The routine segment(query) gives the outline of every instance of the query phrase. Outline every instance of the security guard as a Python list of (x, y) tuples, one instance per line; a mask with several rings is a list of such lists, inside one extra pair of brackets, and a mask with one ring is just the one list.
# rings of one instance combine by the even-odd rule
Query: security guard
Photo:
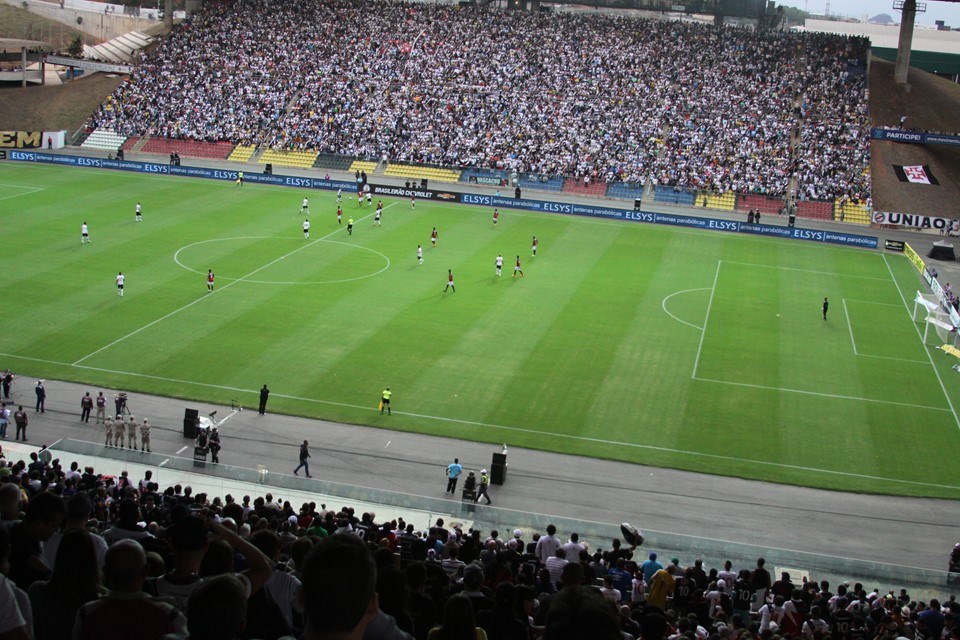
[(486, 504), (492, 504), (492, 502), (487, 491), (489, 486), (489, 477), (486, 469), (482, 469), (480, 472), (480, 476), (477, 495), (475, 501), (478, 502), (481, 496), (486, 498), (487, 502)]

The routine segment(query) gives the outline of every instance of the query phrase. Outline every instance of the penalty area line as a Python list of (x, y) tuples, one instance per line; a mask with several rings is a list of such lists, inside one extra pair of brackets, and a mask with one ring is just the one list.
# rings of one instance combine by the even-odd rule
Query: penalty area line
[[(470, 420), (403, 411), (394, 411), (397, 415), (486, 428), (516, 433), (520, 433), (643, 450), (655, 451), (680, 455), (800, 471), (821, 473), (851, 478), (954, 490), (960, 490), (960, 486), (916, 481), (797, 465), (678, 449), (674, 448), (611, 440), (488, 423)], [(63, 366), (70, 366), (85, 370), (149, 379), (208, 388), (246, 393), (253, 395), (260, 394), (258, 390), (186, 380), (133, 372), (121, 371), (85, 365), (73, 365), (69, 363), (5, 353), (0, 352), (0, 356)], [(367, 412), (379, 412), (375, 407), (270, 392), (272, 396), (298, 401), (355, 409)], [(934, 409), (940, 411), (949, 411), (945, 409)]]

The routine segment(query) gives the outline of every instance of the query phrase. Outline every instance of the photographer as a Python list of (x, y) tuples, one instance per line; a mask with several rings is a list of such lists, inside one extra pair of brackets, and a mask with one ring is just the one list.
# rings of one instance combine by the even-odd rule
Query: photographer
[(127, 394), (123, 392), (118, 392), (115, 396), (115, 415), (122, 416), (126, 408), (127, 398)]

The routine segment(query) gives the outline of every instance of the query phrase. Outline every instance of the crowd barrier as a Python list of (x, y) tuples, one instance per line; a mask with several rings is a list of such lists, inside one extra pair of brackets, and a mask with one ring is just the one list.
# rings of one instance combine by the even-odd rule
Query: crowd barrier
[[(743, 233), (877, 249), (878, 237), (815, 229), (757, 224), (708, 217), (658, 213), (640, 210), (615, 208), (568, 203), (467, 193), (451, 190), (422, 189), (370, 184), (374, 196), (417, 198), (421, 200), (454, 202), (463, 204), (526, 210), (704, 229), (734, 233)], [(172, 165), (30, 151), (10, 151), (5, 154), (8, 160), (23, 162), (37, 162), (63, 165), (232, 181), (238, 180), (239, 172), (234, 170)], [(354, 192), (357, 188), (357, 182), (271, 174), (244, 173), (244, 182), (281, 186)]]

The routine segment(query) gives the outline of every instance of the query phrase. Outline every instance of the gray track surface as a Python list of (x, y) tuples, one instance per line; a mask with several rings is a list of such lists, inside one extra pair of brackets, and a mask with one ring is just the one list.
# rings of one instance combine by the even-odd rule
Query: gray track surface
[[(507, 483), (490, 489), (496, 507), (599, 522), (630, 522), (649, 530), (712, 538), (755, 545), (942, 570), (952, 547), (959, 539), (960, 501), (864, 495), (827, 491), (564, 455), (510, 447)], [(468, 470), (488, 466), (494, 445), (457, 440), (452, 426), (450, 439), (271, 414), (259, 416), (255, 408), (235, 414), (223, 427), (221, 462), (251, 468), (261, 463), (274, 473), (290, 473), (296, 464), (299, 443), (304, 439), (311, 441), (311, 474), (324, 480), (439, 498), (444, 498), (445, 468), (456, 455)], [(12, 402), (24, 404), (30, 416), (29, 436), (31, 445), (49, 444), (63, 437), (102, 443), (102, 427), (79, 422), (82, 392), (104, 390), (110, 411), (114, 390), (47, 380), (47, 412), (35, 415), (34, 380), (21, 370), (14, 384)], [(171, 456), (191, 442), (182, 437), (183, 409), (189, 405), (204, 414), (217, 409), (219, 419), (230, 412), (228, 408), (189, 401), (130, 393), (128, 402), (134, 415), (151, 420), (153, 452)], [(398, 397), (396, 410), (402, 410), (403, 399)], [(251, 389), (263, 383), (251, 380)], [(189, 458), (192, 448), (180, 455)]]

